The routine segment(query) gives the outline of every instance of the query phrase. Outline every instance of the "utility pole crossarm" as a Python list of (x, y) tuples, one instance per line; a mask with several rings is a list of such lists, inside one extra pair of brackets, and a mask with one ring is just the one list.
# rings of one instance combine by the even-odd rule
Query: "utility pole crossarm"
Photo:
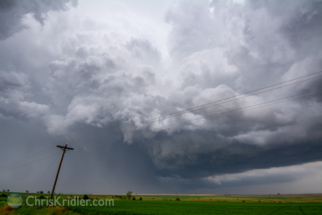
[(49, 203), (48, 207), (49, 206), (51, 205), (51, 201), (52, 201), (56, 185), (60, 170), (64, 156), (65, 152), (68, 150), (74, 150), (74, 148), (68, 147), (67, 148), (67, 144), (66, 142), (65, 146), (63, 146), (57, 145), (57, 147), (63, 150), (62, 156), (60, 161), (56, 176), (52, 190), (49, 202)]
[(58, 148), (69, 150), (74, 150), (74, 148), (68, 147), (67, 148), (67, 144), (64, 146), (57, 145)]

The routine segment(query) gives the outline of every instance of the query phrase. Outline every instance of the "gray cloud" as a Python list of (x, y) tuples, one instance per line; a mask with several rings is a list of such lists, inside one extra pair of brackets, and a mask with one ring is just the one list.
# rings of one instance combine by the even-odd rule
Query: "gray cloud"
[[(293, 24), (294, 17), (303, 6), (304, 2), (297, 2), (296, 6), (289, 7), (289, 11), (276, 18), (274, 8), (281, 6), (274, 2), (269, 2), (270, 6), (258, 4), (255, 8), (250, 1), (243, 5), (229, 3), (221, 1), (212, 3), (213, 20), (205, 2), (181, 3), (167, 14), (166, 20), (172, 23), (173, 29), (170, 33), (169, 38), (170, 50), (175, 50), (182, 53), (172, 56), (184, 58), (181, 72), (183, 79), (181, 87), (183, 92), (169, 97), (177, 107), (190, 107), (216, 100), (216, 93), (210, 93), (219, 88), (219, 84), (225, 84), (228, 92), (218, 97), (223, 98), (229, 96), (229, 90), (234, 89), (244, 91), (258, 87), (267, 86), (269, 82), (276, 83), (283, 77), (287, 80), (304, 74), (308, 74), (321, 70), (321, 57), (316, 57), (319, 49), (313, 49), (309, 52), (305, 52), (305, 41), (298, 41), (296, 46), (286, 29)], [(310, 100), (306, 100), (298, 106), (294, 102), (291, 110), (290, 103), (269, 109), (225, 117), (211, 121), (205, 120), (215, 133), (209, 137), (196, 131), (191, 134), (182, 132), (174, 133), (150, 146), (150, 154), (158, 167), (165, 169), (175, 169), (171, 174), (178, 174), (182, 167), (190, 177), (197, 176), (199, 171), (205, 174), (210, 174), (211, 169), (215, 175), (228, 171), (221, 169), (229, 166), (230, 171), (245, 171), (246, 169), (267, 168), (271, 166), (281, 166), (321, 159), (320, 155), (313, 152), (318, 147), (316, 141), (322, 137), (311, 138), (310, 133), (321, 121), (320, 117), (313, 119), (308, 112), (302, 113), (302, 107), (313, 103), (311, 114), (317, 111), (321, 103)], [(306, 14), (310, 14), (315, 18), (309, 19), (304, 14), (302, 19), (306, 19), (307, 25), (311, 25), (320, 14), (320, 2), (313, 2), (317, 5), (313, 8), (311, 4), (305, 5)], [(251, 98), (247, 101), (218, 108), (222, 110), (240, 107), (246, 104), (251, 104), (273, 98), (278, 98), (278, 94), (269, 97), (263, 96)], [(302, 84), (293, 88), (288, 88), (278, 91), (279, 95), (286, 95), (292, 92), (299, 92), (319, 85), (320, 81), (312, 85)], [(317, 32), (322, 28), (313, 27), (311, 32), (305, 31), (313, 40), (312, 44), (320, 46), (320, 38)], [(192, 128), (197, 130), (207, 128), (206, 123), (192, 124)], [(200, 111), (193, 114), (199, 116), (207, 116), (213, 111)], [(296, 156), (289, 156), (290, 160), (284, 158), (284, 154), (293, 149)], [(302, 150), (303, 142), (307, 142), (307, 152)], [(210, 31), (211, 27), (217, 27), (218, 33)], [(196, 47), (191, 50), (185, 47), (190, 45)], [(263, 26), (262, 18), (268, 21)], [(299, 31), (303, 29), (300, 25), (296, 27)], [(190, 33), (189, 28), (195, 30)], [(275, 17), (270, 20), (266, 17)], [(288, 7), (289, 2), (283, 6)], [(304, 116), (298, 115), (299, 111)]]
[(209, 12), (208, 1), (203, 1), (199, 2), (195, 1), (186, 2), (182, 1), (177, 5), (173, 8), (168, 11), (165, 17), (165, 21), (172, 24), (172, 28), (169, 34), (169, 39), (168, 39), (170, 55), (175, 58), (178, 59), (189, 56), (189, 55), (202, 50), (206, 49), (209, 45), (210, 40), (212, 36), (216, 34), (216, 23), (211, 19), (211, 15)]
[[(99, 20), (82, 16), (76, 12), (54, 13), (48, 12), (65, 10), (69, 1), (35, 2), (22, 11), (22, 3), (5, 1), (1, 7), (5, 13), (18, 12), (6, 19), (12, 21), (13, 25), (2, 24), (0, 60), (0, 115), (8, 126), (18, 127), (19, 119), (25, 128), (28, 123), (37, 125), (34, 129), (40, 129), (41, 136), (51, 137), (51, 143), (66, 140), (78, 139), (79, 153), (70, 153), (71, 167), (81, 164), (79, 168), (66, 167), (64, 174), (68, 176), (65, 182), (75, 177), (82, 179), (69, 188), (71, 193), (88, 180), (90, 185), (84, 191), (103, 192), (94, 186), (108, 178), (110, 187), (115, 187), (112, 192), (124, 192), (132, 186), (145, 192), (171, 192), (175, 189), (183, 190), (210, 189), (220, 186), (203, 179), (226, 174), (236, 174), (274, 167), (283, 167), (321, 160), (321, 113), (321, 96), (314, 96), (294, 100), (260, 109), (220, 115), (221, 113), (316, 89), (321, 85), (320, 79), (291, 86), (267, 93), (253, 96), (205, 109), (189, 111), (183, 115), (157, 120), (150, 124), (144, 123), (162, 115), (237, 95), (243, 92), (320, 71), (322, 63), (321, 52), (321, 28), (318, 24), (322, 11), (320, 1), (263, 1), (259, 2), (247, 1), (243, 4), (224, 1), (183, 1), (170, 8), (165, 15), (165, 20), (171, 27), (168, 37), (168, 48), (171, 59), (166, 60), (159, 50), (165, 50), (150, 39), (150, 29), (135, 23), (126, 10), (121, 6), (118, 13), (110, 13), (107, 19)], [(26, 16), (27, 21), (35, 19), (44, 26), (40, 28), (31, 24), (28, 30), (18, 33), (22, 26), (21, 18), (30, 13), (34, 14), (34, 18)], [(169, 125), (195, 120), (186, 125), (169, 127)], [(288, 181), (290, 177), (280, 177), (276, 182)], [(90, 178), (86, 176), (100, 172), (98, 178)], [(34, 56), (40, 56), (35, 61), (28, 51), (33, 50)], [(120, 177), (127, 188), (119, 185)], [(262, 179), (254, 177), (254, 184)], [(215, 114), (219, 114), (215, 119), (208, 116)]]
[(140, 58), (138, 59), (142, 60), (142, 63), (148, 65), (156, 65), (160, 62), (161, 58), (161, 55), (159, 51), (153, 47), (149, 41), (147, 40), (145, 40), (135, 39), (134, 38), (126, 44), (127, 49), (129, 49), (135, 57)]
[(0, 18), (0, 40), (3, 40), (13, 35), (18, 32), (27, 27), (20, 22), (24, 19), (27, 14), (32, 14), (35, 19), (41, 24), (43, 25), (46, 18), (47, 13), (50, 11), (58, 11), (65, 10), (69, 7), (66, 6), (67, 3), (71, 2), (73, 6), (77, 6), (77, 0), (55, 0), (57, 1), (51, 0), (47, 0), (43, 1), (37, 0), (28, 1), (10, 0), (2, 0), (0, 3), (0, 9), (1, 13)]

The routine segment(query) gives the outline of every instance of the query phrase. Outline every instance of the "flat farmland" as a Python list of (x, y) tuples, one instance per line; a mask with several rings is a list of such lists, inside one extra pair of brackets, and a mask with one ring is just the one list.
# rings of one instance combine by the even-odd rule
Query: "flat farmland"
[[(181, 215), (192, 214), (203, 214), (207, 215), (218, 214), (259, 214), (268, 215), (272, 214), (276, 215), (283, 214), (322, 214), (322, 195), (313, 195), (285, 196), (281, 195), (271, 196), (246, 196), (236, 195), (228, 196), (196, 195), (134, 195), (130, 201), (125, 195), (89, 195), (90, 203), (97, 199), (114, 199), (114, 206), (96, 206), (74, 207), (70, 206), (56, 207), (30, 207), (26, 205), (26, 194), (19, 193), (24, 198), (22, 207), (16, 209), (12, 209), (7, 206), (5, 197), (0, 197), (0, 214), (85, 214), (136, 215), (142, 214), (143, 215), (152, 214), (150, 215), (177, 214)], [(75, 195), (66, 195), (61, 195), (61, 200), (67, 198), (72, 199)], [(180, 201), (174, 200), (178, 197)], [(49, 197), (45, 193), (44, 197)], [(137, 200), (141, 196), (142, 200)], [(132, 200), (135, 196), (135, 200)]]
[(250, 203), (228, 202), (207, 202), (184, 201), (180, 202), (176, 201), (149, 201), (151, 202), (143, 201), (138, 202), (130, 201), (116, 201), (114, 207), (106, 207), (102, 208), (98, 207), (71, 207), (72, 211), (84, 214), (125, 214), (123, 215), (132, 214), (152, 214), (156, 215), (171, 214), (180, 214), (178, 215), (191, 214), (209, 215), (218, 214), (263, 214), (267, 215), (274, 214), (322, 214), (322, 203), (303, 203), (287, 204), (279, 203), (281, 204), (263, 203)]

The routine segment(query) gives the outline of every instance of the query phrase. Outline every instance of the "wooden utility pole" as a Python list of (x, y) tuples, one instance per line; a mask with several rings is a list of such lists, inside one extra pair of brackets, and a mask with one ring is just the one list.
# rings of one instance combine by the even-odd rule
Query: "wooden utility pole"
[(59, 166), (57, 172), (56, 176), (52, 190), (49, 202), (49, 205), (48, 206), (52, 205), (51, 204), (51, 203), (55, 189), (55, 188), (57, 181), (61, 166), (66, 150), (74, 150), (74, 148), (67, 147), (67, 143), (66, 142), (65, 146), (63, 146), (57, 145), (57, 147), (62, 149), (63, 151)]

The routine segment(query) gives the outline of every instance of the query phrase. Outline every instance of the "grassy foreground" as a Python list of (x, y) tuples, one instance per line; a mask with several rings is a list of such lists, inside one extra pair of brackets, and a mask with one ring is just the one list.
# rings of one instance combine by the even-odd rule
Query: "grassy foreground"
[[(97, 199), (114, 199), (114, 206), (90, 207), (73, 207), (69, 206), (61, 207), (28, 207), (25, 202), (26, 194), (21, 193), (24, 199), (23, 206), (17, 209), (12, 209), (7, 205), (5, 197), (0, 197), (0, 214), (110, 214), (127, 215), (152, 214), (156, 215), (173, 214), (183, 215), (196, 214), (254, 214), (274, 215), (285, 214), (314, 214), (318, 215), (322, 214), (322, 195), (307, 196), (303, 195), (299, 196), (216, 196), (178, 196), (181, 201), (175, 201), (176, 196), (158, 195), (148, 195), (134, 196), (137, 198), (142, 197), (143, 201), (137, 200), (130, 200), (123, 196), (107, 196), (101, 195), (89, 196), (92, 200)], [(71, 198), (74, 196), (68, 195), (61, 195), (62, 198)]]

